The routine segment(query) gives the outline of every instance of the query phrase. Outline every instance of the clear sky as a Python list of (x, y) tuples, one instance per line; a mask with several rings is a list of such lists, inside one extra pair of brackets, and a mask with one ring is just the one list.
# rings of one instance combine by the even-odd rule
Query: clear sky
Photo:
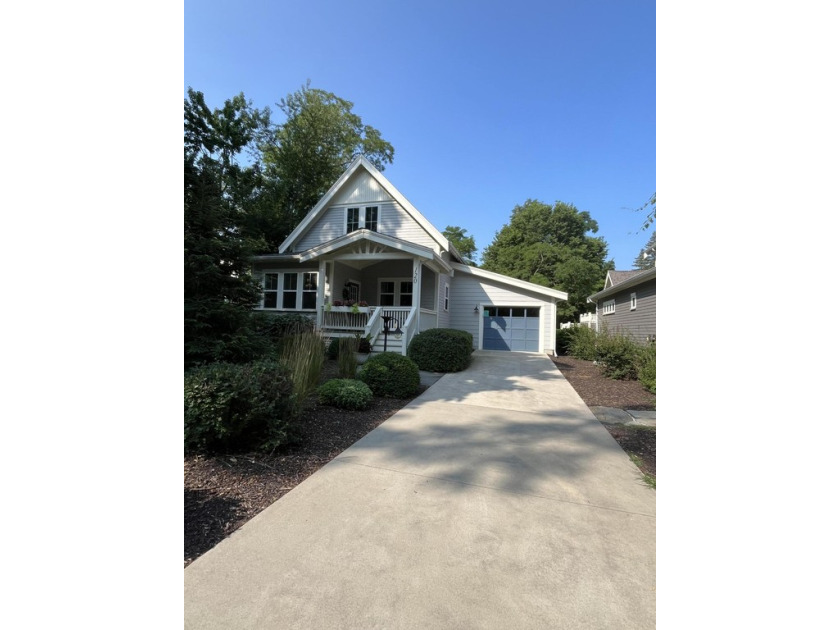
[(187, 0), (184, 5), (184, 85), (203, 92), (211, 108), (241, 91), (258, 107), (271, 106), (275, 123), (284, 120), (276, 102), (307, 83), (351, 101), (364, 123), (376, 127), (395, 148), (394, 162), (383, 173), (438, 229), (457, 224), (474, 236), (480, 254), (509, 219), (513, 208), (530, 198), (549, 203), (564, 201), (591, 213), (618, 269), (629, 269), (651, 234), (640, 231), (643, 215), (636, 211), (656, 190), (656, 8), (653, 0), (535, 1), (510, 2), (461, 0), (414, 2), (378, 1), (355, 3), (315, 0), (283, 2), (252, 0), (233, 2)]

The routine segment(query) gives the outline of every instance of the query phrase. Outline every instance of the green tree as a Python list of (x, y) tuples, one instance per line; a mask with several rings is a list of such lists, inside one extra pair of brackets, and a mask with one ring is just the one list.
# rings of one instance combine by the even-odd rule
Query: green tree
[(576, 321), (579, 314), (593, 310), (593, 305), (587, 303), (585, 298), (601, 289), (607, 271), (615, 268), (612, 261), (606, 262), (607, 245), (603, 238), (590, 236), (598, 231), (598, 224), (587, 212), (578, 210), (574, 205), (558, 201), (552, 206), (530, 199), (523, 204), (516, 206), (512, 212), (510, 222), (497, 232), (493, 241), (484, 251), (482, 268), (563, 291), (568, 293), (568, 301), (558, 303), (558, 320), (563, 321)]
[(363, 155), (381, 171), (393, 161), (394, 150), (392, 145), (383, 139), (380, 131), (371, 126), (363, 124), (361, 117), (352, 112), (353, 103), (324, 90), (311, 88), (309, 82), (301, 89), (288, 95), (278, 105), (286, 117), (285, 122), (264, 135), (261, 142), (266, 192), (260, 203), (253, 208), (246, 226), (246, 232), (255, 239), (263, 239), (265, 252), (276, 252), (281, 243), (358, 155)]
[(651, 268), (656, 266), (656, 231), (654, 231), (646, 244), (634, 261), (634, 268), (642, 270)]
[(209, 110), (202, 93), (189, 88), (184, 104), (184, 284), (185, 366), (220, 360), (248, 360), (256, 350), (256, 342), (248, 325), (251, 311), (259, 297), (259, 289), (250, 279), (249, 272), (253, 243), (241, 235), (240, 222), (242, 217), (260, 196), (260, 175), (256, 166), (244, 166), (239, 163), (243, 151), (268, 124), (268, 110), (256, 111), (242, 93), (227, 101), (221, 109)]
[(458, 226), (447, 226), (442, 233), (455, 247), (462, 256), (465, 263), (472, 266), (476, 266), (475, 258), (477, 249), (473, 237), (466, 234), (466, 229)]
[(644, 231), (650, 227), (655, 223), (656, 215), (656, 193), (654, 192), (646, 203), (634, 211), (641, 212), (645, 212), (646, 214), (643, 224), (640, 231)]

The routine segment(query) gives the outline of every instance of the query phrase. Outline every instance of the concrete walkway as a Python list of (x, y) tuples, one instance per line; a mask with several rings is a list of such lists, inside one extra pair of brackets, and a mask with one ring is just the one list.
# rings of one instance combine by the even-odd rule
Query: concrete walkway
[(421, 396), (185, 569), (185, 628), (413, 629), (524, 628), (614, 629), (655, 628), (655, 492), (643, 483), (640, 473), (552, 363), (544, 354), (476, 352), (469, 370), (443, 376)]

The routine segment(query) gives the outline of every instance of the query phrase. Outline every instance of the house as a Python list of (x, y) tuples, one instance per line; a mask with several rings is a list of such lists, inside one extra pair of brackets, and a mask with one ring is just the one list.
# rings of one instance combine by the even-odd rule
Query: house
[(597, 330), (601, 331), (606, 330), (614, 332), (623, 331), (639, 342), (656, 340), (656, 267), (644, 270), (618, 271), (608, 271), (603, 290), (588, 297), (588, 301), (596, 304)]
[(432, 328), (454, 328), (472, 333), (475, 349), (554, 353), (557, 301), (567, 299), (567, 293), (466, 265), (457, 250), (366, 158), (357, 157), (282, 244), (276, 254), (258, 256), (253, 259), (253, 272), (263, 287), (259, 310), (305, 313), (329, 336), (368, 335), (375, 352), (386, 349), (404, 354), (414, 334)]

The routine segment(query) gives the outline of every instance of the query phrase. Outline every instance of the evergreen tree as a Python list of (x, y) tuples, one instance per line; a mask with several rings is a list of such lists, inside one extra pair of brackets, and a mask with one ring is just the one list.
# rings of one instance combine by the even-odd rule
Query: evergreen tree
[(648, 269), (656, 266), (656, 231), (654, 230), (645, 247), (640, 252), (634, 261), (634, 269)]

